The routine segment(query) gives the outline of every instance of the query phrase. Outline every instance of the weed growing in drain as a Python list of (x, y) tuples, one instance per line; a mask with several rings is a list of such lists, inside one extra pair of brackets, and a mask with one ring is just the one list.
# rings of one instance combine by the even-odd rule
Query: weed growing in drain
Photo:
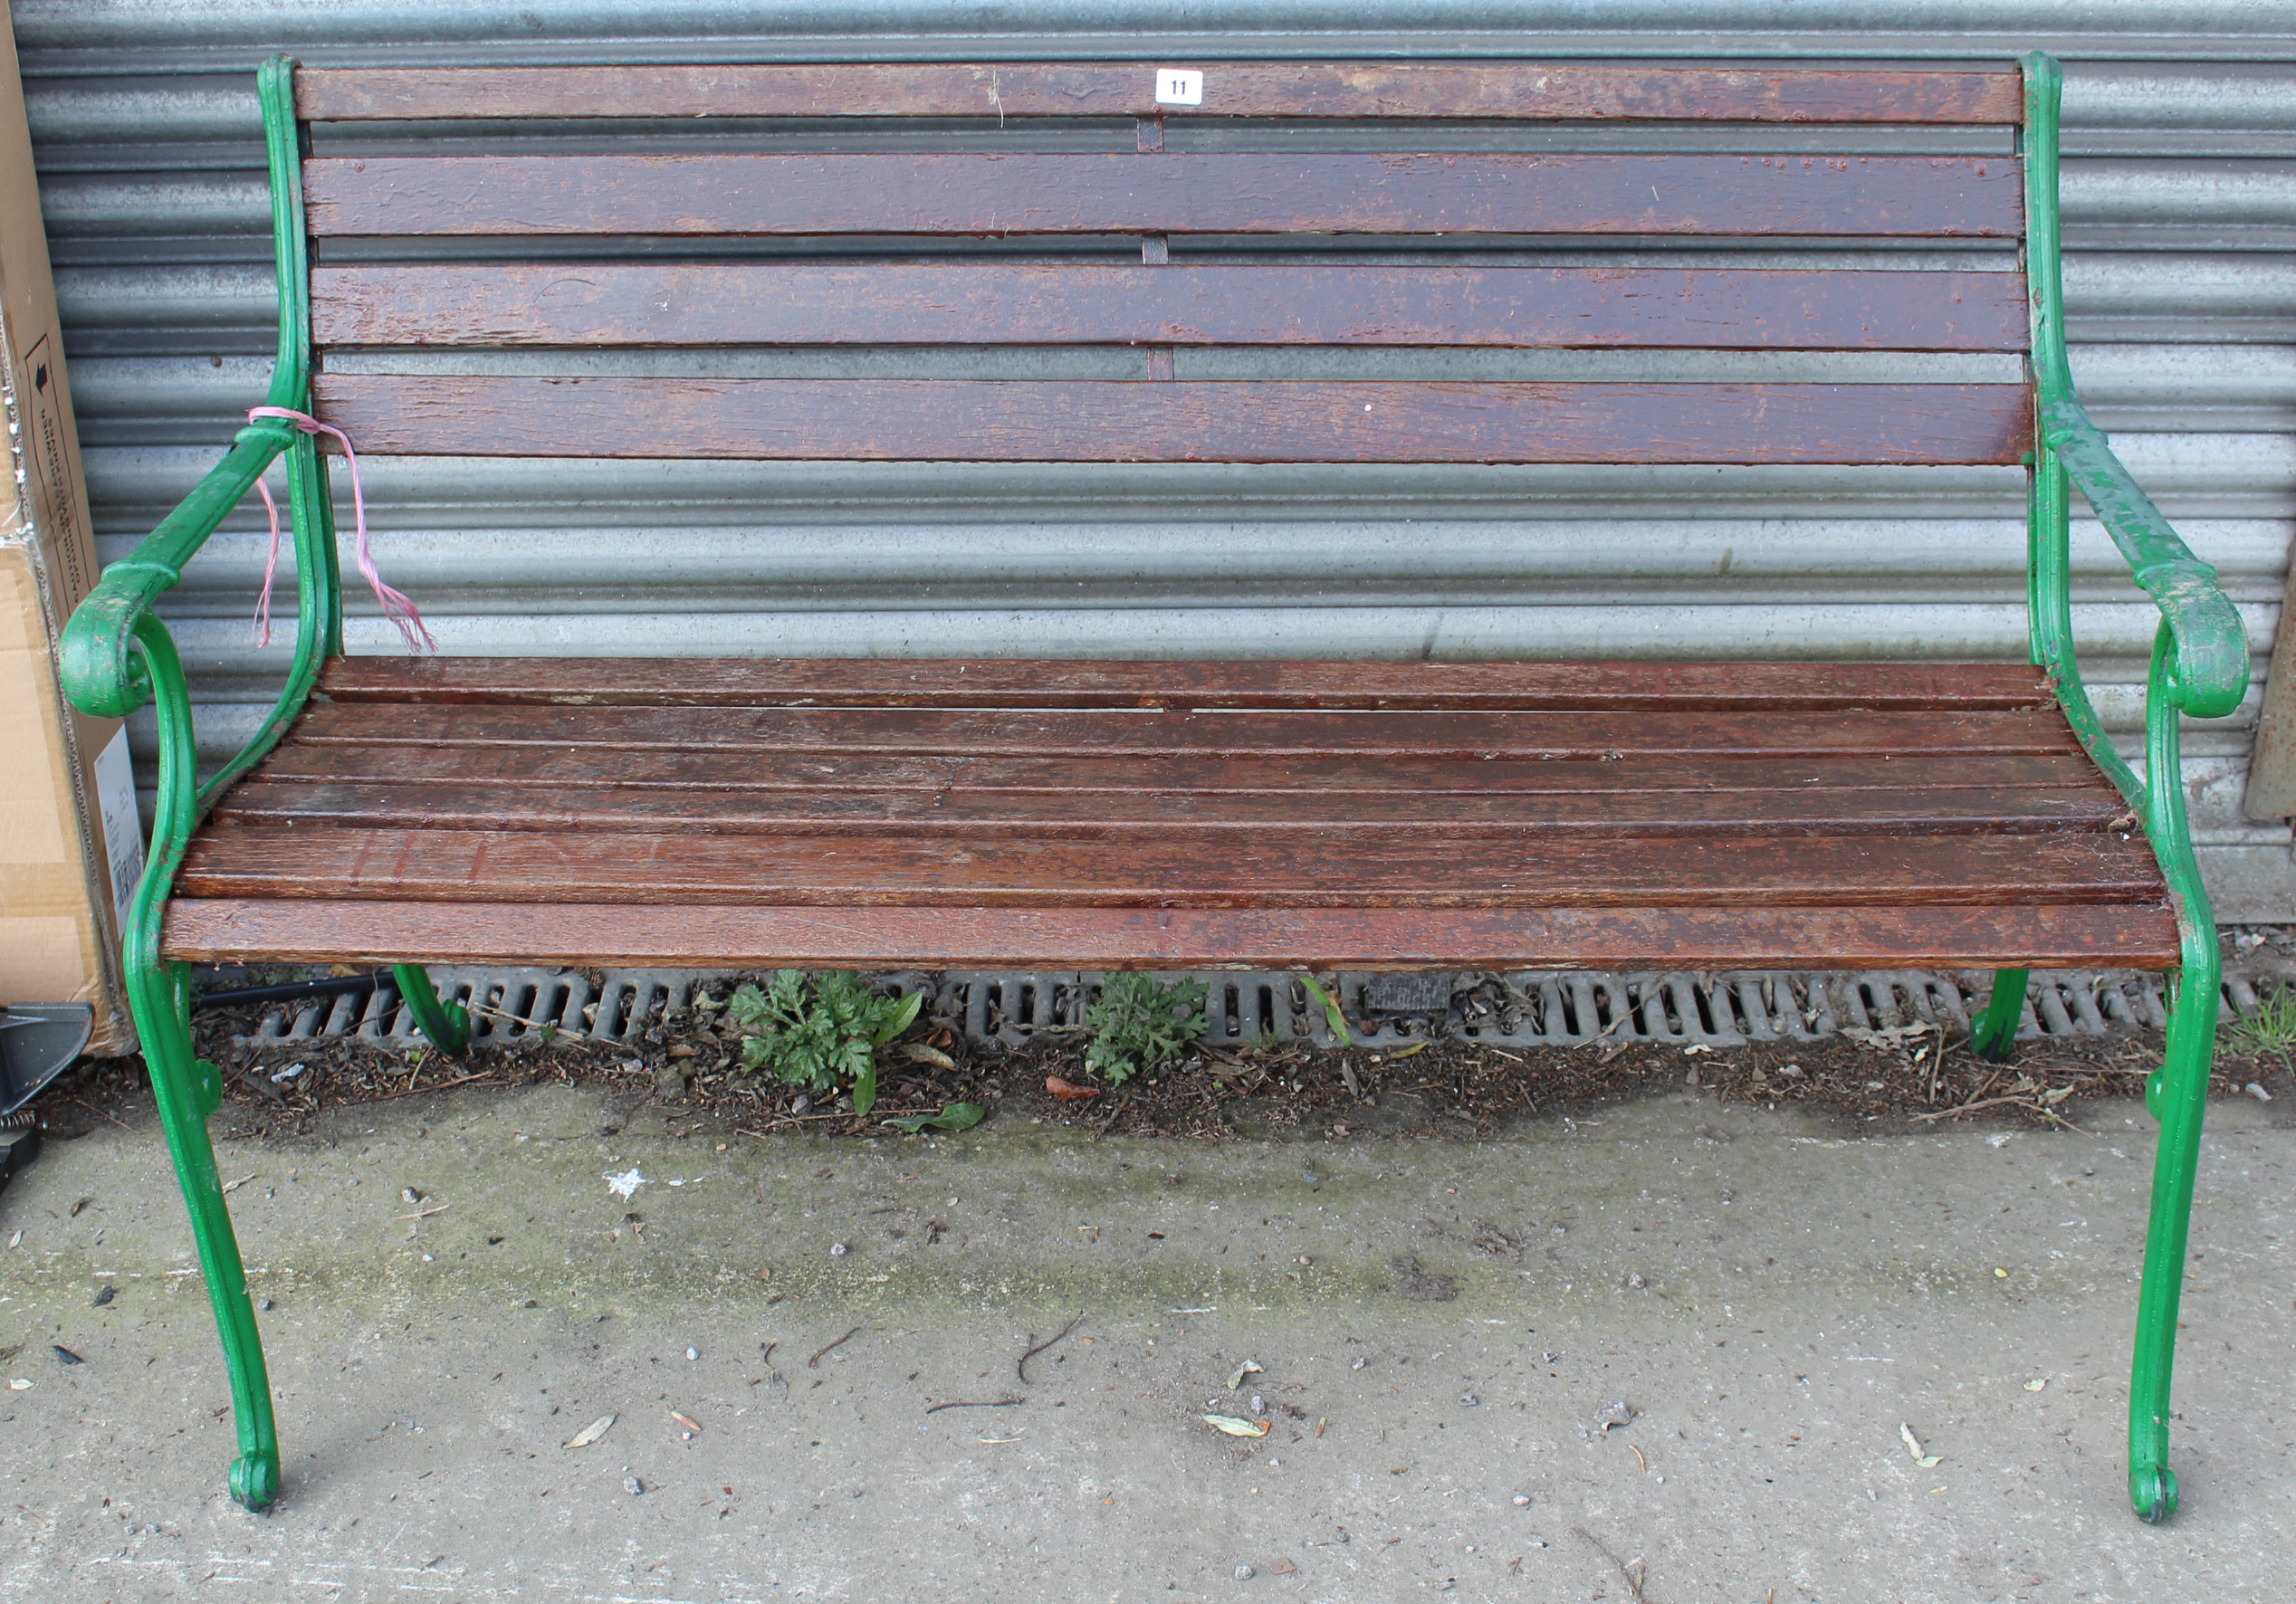
[(2227, 1026), (2223, 1033), (2226, 1045), (2244, 1053), (2277, 1055), (2286, 1065), (2296, 1052), (2296, 988), (2283, 988), (2260, 998), (2256, 1010)]
[(1188, 1043), (1203, 1034), (1209, 1024), (1201, 1010), (1208, 990), (1201, 983), (1187, 979), (1165, 986), (1143, 972), (1119, 972), (1107, 975), (1097, 1001), (1087, 1009), (1083, 1022), (1093, 1036), (1086, 1054), (1086, 1065), (1112, 1082), (1121, 1083), (1140, 1070), (1179, 1056)]
[(731, 998), (728, 1009), (742, 1033), (741, 1059), (746, 1071), (770, 1070), (782, 1082), (828, 1093), (849, 1084), (855, 1114), (866, 1114), (875, 1102), (876, 1049), (900, 1035), (914, 1022), (924, 1000), (922, 990), (903, 998), (881, 997), (870, 991), (852, 971), (828, 971), (809, 979), (802, 970), (776, 970), (766, 992), (745, 983)]

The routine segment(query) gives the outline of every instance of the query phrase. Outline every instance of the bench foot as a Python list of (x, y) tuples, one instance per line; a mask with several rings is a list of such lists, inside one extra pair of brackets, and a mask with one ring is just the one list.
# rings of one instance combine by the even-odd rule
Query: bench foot
[(2021, 1023), (2029, 977), (2027, 969), (1996, 970), (1989, 1005), (1972, 1028), (1971, 1048), (1978, 1056), (1990, 1062), (2005, 1062), (2013, 1053), (2016, 1035)]
[(393, 965), (394, 984), (414, 1015), (426, 1038), (448, 1055), (460, 1055), (469, 1045), (470, 1030), (468, 1011), (459, 1003), (442, 1003), (425, 967), (416, 963)]
[(2148, 1523), (2162, 1524), (2174, 1513), (2177, 1502), (2177, 1485), (2174, 1474), (2164, 1466), (2140, 1466), (2132, 1468), (2129, 1484), (2132, 1504), (2138, 1515)]
[(265, 1512), (276, 1498), (280, 1482), (279, 1458), (275, 1445), (264, 1453), (244, 1453), (232, 1463), (228, 1478), (229, 1491), (234, 1500), (255, 1513)]
[(2171, 1006), (2164, 1066), (2148, 1081), (2146, 1103), (2160, 1125), (2133, 1358), (2130, 1401), (2130, 1493), (2136, 1513), (2149, 1523), (2166, 1521), (2177, 1506), (2177, 1483), (2167, 1466), (2172, 1372), (2189, 1221), (2217, 1021), (2218, 976), (2212, 934), (2201, 960), (2186, 963)]
[(244, 1264), (216, 1170), (206, 1120), (221, 1102), (221, 1078), (214, 1065), (196, 1058), (189, 1029), (184, 972), (180, 966), (156, 962), (130, 943), (124, 956), (127, 988), (167, 1141), (186, 1205), (225, 1360), (240, 1451), (228, 1477), (232, 1496), (252, 1510), (262, 1510), (273, 1501), (279, 1489), (279, 1450), (260, 1333), (246, 1287)]

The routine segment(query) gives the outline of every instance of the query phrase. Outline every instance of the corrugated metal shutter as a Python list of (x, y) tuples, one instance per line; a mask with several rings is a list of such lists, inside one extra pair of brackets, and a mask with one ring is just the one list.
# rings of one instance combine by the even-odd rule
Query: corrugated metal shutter
[[(772, 38), (749, 36), (754, 8), (718, 2), (480, 5), (352, 0), (288, 14), (258, 0), (19, 0), (15, 11), (99, 532), (108, 558), (121, 554), (196, 479), (266, 380), (273, 303), (253, 67), (273, 48), (318, 62), (722, 59), (1580, 55), (1995, 59), (2037, 44), (2067, 60), (2065, 206), (2072, 364), (2094, 411), (2200, 554), (2219, 566), (2262, 653), (2274, 635), (2296, 506), (2296, 43), (2277, 5), (1911, 4), (1876, 31), (1867, 5), (1683, 0), (1603, 6), (1600, 33), (1570, 5), (1201, 2), (1172, 35), (1170, 6), (1051, 4), (1000, 8), (1007, 32), (965, 31), (974, 7), (829, 1), (774, 10)], [(369, 482), (378, 554), (454, 652), (885, 654), (2022, 656), (2022, 477), (2014, 472), (1135, 469), (1091, 475), (987, 465), (780, 468), (704, 463), (376, 463)], [(245, 620), (263, 561), (260, 509), (231, 524), (166, 608), (193, 664), (204, 731), (219, 749), (244, 736), (283, 655), (251, 649)], [(2289, 830), (2239, 815), (2257, 697), (2240, 714), (2191, 731), (2186, 776), (2205, 864), (2226, 917), (2296, 918)], [(2105, 718), (2132, 735), (2154, 616), (2094, 524), (2075, 523), (2076, 627)], [(353, 650), (395, 650), (390, 634), (354, 595)]]

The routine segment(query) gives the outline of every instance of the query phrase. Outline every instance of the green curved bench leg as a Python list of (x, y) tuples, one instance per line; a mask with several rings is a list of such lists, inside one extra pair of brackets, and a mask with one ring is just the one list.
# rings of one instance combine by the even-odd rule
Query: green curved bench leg
[(417, 964), (397, 964), (393, 966), (394, 985), (414, 1015), (426, 1038), (448, 1055), (459, 1055), (468, 1046), (470, 1039), (469, 1015), (461, 1003), (442, 1003), (424, 965)]
[(248, 1509), (261, 1512), (274, 1501), (280, 1488), (280, 1456), (267, 1373), (242, 1258), (216, 1170), (206, 1122), (222, 1101), (222, 1081), (215, 1065), (195, 1056), (180, 966), (149, 962), (131, 946), (125, 955), (129, 999), (150, 1074), (167, 1141), (184, 1197), (226, 1362), (240, 1452), (228, 1475), (231, 1495)]
[(2177, 1482), (2167, 1464), (2172, 1374), (2191, 1208), (2217, 1023), (2219, 969), (2212, 941), (2198, 962), (2188, 959), (2170, 1011), (2164, 1066), (2147, 1081), (2146, 1104), (2160, 1124), (2133, 1360), (2130, 1403), (2129, 1487), (2136, 1513), (2155, 1524), (2167, 1519), (2177, 1506)]
[(1992, 1063), (2005, 1062), (2011, 1055), (2021, 1022), (2030, 970), (2017, 969), (1996, 971), (1988, 1007), (1972, 1027), (1972, 1048), (1979, 1056)]

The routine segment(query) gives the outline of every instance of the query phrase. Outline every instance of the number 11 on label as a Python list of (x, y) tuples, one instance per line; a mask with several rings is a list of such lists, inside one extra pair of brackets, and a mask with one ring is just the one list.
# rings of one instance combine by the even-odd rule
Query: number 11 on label
[(1154, 100), (1158, 104), (1196, 106), (1202, 103), (1203, 74), (1199, 70), (1159, 69), (1156, 73)]

